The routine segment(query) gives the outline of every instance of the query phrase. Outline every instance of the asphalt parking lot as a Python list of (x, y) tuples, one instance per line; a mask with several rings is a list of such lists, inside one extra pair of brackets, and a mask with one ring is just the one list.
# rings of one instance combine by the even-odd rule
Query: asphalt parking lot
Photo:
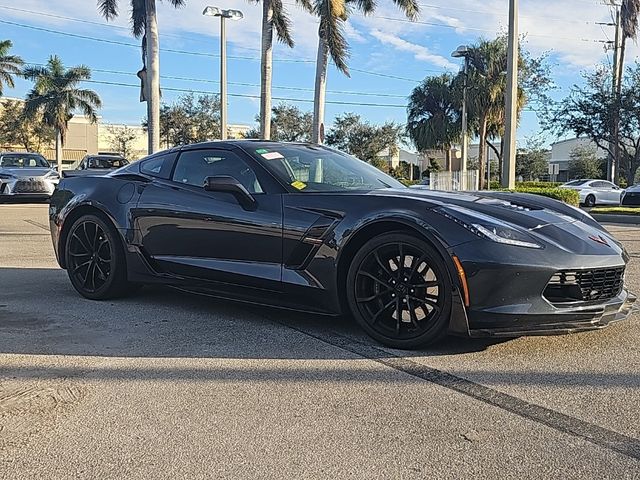
[[(147, 288), (129, 299), (93, 303), (78, 296), (54, 260), (47, 224), (47, 205), (35, 205), (0, 205), (0, 477), (9, 479), (108, 478), (118, 479), (167, 478), (419, 478), (640, 478), (640, 314), (602, 331), (566, 336), (500, 341), (449, 339), (440, 347), (414, 352), (402, 352), (380, 347), (368, 339), (348, 320), (259, 308), (201, 297), (166, 288)], [(625, 243), (633, 258), (626, 277), (632, 290), (640, 291), (640, 226), (613, 226), (609, 229)]]

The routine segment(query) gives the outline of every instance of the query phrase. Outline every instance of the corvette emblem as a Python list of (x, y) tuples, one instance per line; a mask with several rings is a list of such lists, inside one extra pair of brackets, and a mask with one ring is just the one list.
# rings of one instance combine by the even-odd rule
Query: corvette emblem
[(589, 239), (597, 243), (604, 245), (609, 246), (609, 245), (606, 239), (603, 237), (599, 235), (598, 236), (592, 235), (593, 236), (589, 236)]

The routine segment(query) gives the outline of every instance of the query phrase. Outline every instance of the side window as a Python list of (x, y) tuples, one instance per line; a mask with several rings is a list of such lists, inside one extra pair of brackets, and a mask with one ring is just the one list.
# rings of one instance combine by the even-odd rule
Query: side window
[(263, 190), (252, 168), (241, 158), (233, 152), (221, 150), (194, 150), (182, 152), (178, 158), (173, 178), (174, 182), (202, 187), (206, 178), (210, 176), (231, 176), (237, 180), (251, 193), (263, 193)]
[(611, 185), (607, 182), (602, 181), (598, 181), (593, 183), (592, 186), (596, 188), (605, 188), (610, 189), (611, 187)]
[(155, 177), (168, 179), (170, 174), (170, 170), (172, 166), (172, 163), (176, 156), (176, 153), (164, 153), (145, 160), (142, 160), (140, 164), (140, 172), (143, 174)]

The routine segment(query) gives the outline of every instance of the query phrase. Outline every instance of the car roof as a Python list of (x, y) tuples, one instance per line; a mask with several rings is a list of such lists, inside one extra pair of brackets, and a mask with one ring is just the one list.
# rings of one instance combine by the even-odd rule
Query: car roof
[(287, 145), (316, 145), (308, 142), (279, 142), (267, 140), (253, 139), (240, 139), (236, 140), (221, 140), (211, 141), (179, 146), (172, 148), (171, 151), (178, 150), (186, 150), (206, 148), (228, 148), (236, 146), (248, 148), (265, 147), (272, 147)]

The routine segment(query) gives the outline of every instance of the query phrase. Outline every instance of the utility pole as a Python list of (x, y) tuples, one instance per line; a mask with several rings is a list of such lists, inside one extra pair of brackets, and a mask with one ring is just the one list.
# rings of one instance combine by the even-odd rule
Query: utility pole
[(621, 80), (621, 48), (622, 39), (621, 10), (619, 6), (616, 9), (614, 50), (612, 88), (612, 96), (614, 103), (614, 107), (611, 130), (611, 137), (610, 148), (611, 152), (608, 158), (607, 179), (613, 183), (617, 183), (617, 171), (619, 155), (619, 109), (618, 100), (619, 84)]
[(510, 0), (509, 14), (507, 74), (507, 89), (505, 97), (505, 115), (506, 121), (503, 163), (501, 183), (504, 188), (515, 189), (516, 134), (517, 126), (518, 70), (519, 50), (518, 41), (518, 0)]

